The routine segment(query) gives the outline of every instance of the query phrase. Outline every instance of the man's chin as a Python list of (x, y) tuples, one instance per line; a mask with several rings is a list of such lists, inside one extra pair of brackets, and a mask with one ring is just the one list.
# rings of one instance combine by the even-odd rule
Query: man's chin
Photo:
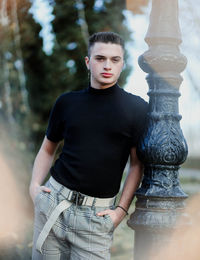
[(114, 80), (110, 81), (101, 81), (99, 82), (102, 86), (107, 87), (111, 86), (115, 84), (116, 84), (117, 81), (112, 81)]

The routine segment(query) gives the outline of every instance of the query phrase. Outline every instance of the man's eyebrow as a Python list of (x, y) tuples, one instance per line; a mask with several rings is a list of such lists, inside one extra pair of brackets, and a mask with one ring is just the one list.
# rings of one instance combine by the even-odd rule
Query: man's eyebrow
[(116, 58), (121, 59), (123, 57), (119, 56), (114, 56), (110, 58)]
[(106, 56), (100, 55), (95, 55), (95, 57), (105, 58), (104, 57)]
[[(101, 55), (95, 55), (95, 57), (104, 58), (107, 56)], [(121, 59), (121, 56), (113, 56), (110, 58), (114, 58)]]

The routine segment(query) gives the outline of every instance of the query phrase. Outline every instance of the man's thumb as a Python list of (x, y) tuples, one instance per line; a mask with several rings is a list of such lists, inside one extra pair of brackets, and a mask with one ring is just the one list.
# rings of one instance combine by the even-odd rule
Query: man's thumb
[(43, 185), (42, 190), (46, 192), (51, 192), (51, 189), (45, 186), (44, 187)]

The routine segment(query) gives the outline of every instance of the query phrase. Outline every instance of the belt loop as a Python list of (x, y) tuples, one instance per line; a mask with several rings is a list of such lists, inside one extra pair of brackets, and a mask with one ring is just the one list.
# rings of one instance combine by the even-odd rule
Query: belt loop
[(117, 200), (117, 196), (114, 197), (116, 198), (114, 198), (111, 206), (109, 207), (114, 210), (116, 207), (115, 205)]
[(60, 189), (58, 191), (58, 196), (60, 195), (64, 196), (62, 194), (63, 189), (64, 191), (64, 186), (62, 185), (60, 185)]
[(94, 208), (96, 204), (96, 198), (94, 198), (92, 204), (92, 208)]
[(113, 203), (114, 208), (117, 200), (117, 196), (115, 196)]
[(75, 203), (75, 217), (77, 213), (78, 200), (79, 198), (79, 193), (77, 192)]

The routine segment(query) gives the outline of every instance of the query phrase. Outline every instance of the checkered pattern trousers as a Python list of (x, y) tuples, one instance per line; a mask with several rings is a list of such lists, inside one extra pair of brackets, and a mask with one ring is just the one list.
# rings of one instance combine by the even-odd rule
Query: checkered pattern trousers
[(80, 206), (73, 204), (60, 214), (44, 242), (42, 249), (42, 253), (36, 249), (36, 243), (41, 231), (43, 228), (49, 217), (58, 204), (65, 199), (51, 184), (48, 180), (45, 185), (51, 189), (51, 192), (49, 193), (43, 191), (38, 194), (35, 199), (35, 209), (34, 232), (33, 241), (32, 260), (106, 260), (110, 260), (110, 249), (113, 238), (114, 225), (109, 215), (101, 216), (97, 216), (96, 214), (101, 211), (110, 208), (108, 207)]

